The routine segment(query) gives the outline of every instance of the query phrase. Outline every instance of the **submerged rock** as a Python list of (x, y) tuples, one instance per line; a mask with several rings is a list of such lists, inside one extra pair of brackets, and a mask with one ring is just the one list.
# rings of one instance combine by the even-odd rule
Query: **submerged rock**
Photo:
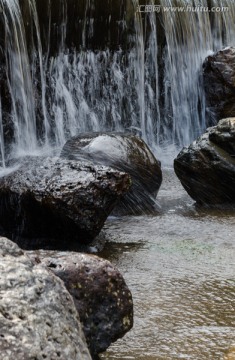
[(130, 175), (132, 180), (132, 186), (130, 190), (121, 200), (115, 208), (114, 213), (119, 214), (136, 214), (152, 212), (156, 210), (156, 204), (155, 200), (162, 181), (162, 175), (160, 162), (155, 157), (149, 148), (143, 140), (133, 135), (117, 133), (90, 133), (77, 136), (67, 141), (62, 150), (61, 157), (73, 160), (89, 160), (96, 164), (100, 164), (108, 166), (120, 171), (124, 171)]
[[(46, 239), (44, 246), (59, 248), (64, 246), (68, 248), (71, 243), (88, 243), (99, 233), (107, 217), (113, 209), (117, 201), (129, 188), (130, 180), (128, 175), (102, 166), (95, 166), (90, 163), (85, 163), (57, 158), (34, 158), (30, 157), (23, 160), (18, 170), (0, 179), (0, 226), (15, 240), (23, 246), (33, 249), (42, 246), (40, 239)], [(23, 238), (34, 239), (28, 242)]]
[(93, 255), (74, 253), (66, 253), (39, 251), (28, 253), (33, 258), (39, 258), (41, 262), (54, 272), (54, 274), (62, 279), (67, 289), (72, 296), (76, 307), (79, 314), (83, 329), (90, 352), (94, 355), (104, 351), (109, 347), (111, 343), (124, 336), (133, 326), (133, 307), (132, 296), (122, 276), (118, 270), (114, 268), (110, 262)]
[(66, 289), (62, 281), (51, 273), (44, 267), (39, 264), (33, 263), (23, 251), (15, 244), (5, 238), (0, 238), (0, 268), (1, 272), (0, 283), (0, 339), (1, 359), (8, 360), (59, 359), (82, 360), (91, 360), (77, 312), (74, 305), (72, 298)]
[(217, 52), (213, 55), (208, 56), (205, 61), (203, 65), (203, 72), (205, 93), (206, 97), (207, 117), (209, 125), (214, 125), (221, 119), (235, 116), (235, 47), (229, 47)]
[(222, 119), (217, 126), (208, 129), (206, 133), (188, 147), (185, 147), (179, 154), (174, 163), (175, 171), (185, 189), (188, 193), (197, 203), (206, 205), (235, 204), (235, 129), (235, 118)]

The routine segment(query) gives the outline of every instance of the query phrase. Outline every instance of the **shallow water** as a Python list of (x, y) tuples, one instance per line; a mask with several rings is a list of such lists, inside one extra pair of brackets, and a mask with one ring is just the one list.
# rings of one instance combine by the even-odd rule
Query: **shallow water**
[(134, 328), (125, 337), (114, 344), (101, 358), (107, 360), (117, 359), (122, 360), (169, 360), (173, 359), (214, 360), (235, 360), (235, 211), (229, 210), (200, 210), (196, 208), (175, 177), (172, 169), (164, 170), (164, 180), (158, 198), (162, 210), (160, 215), (153, 217), (139, 217), (111, 218), (106, 222), (105, 231), (108, 241), (104, 250), (100, 255), (112, 261), (120, 270), (124, 276), (133, 294), (135, 310), (135, 321)]

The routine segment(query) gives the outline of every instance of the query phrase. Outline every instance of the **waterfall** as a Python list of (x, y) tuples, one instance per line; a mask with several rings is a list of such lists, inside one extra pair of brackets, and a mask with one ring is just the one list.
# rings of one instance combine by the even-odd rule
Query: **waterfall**
[[(235, 2), (228, 0), (150, 0), (145, 3), (161, 5), (161, 12), (138, 13), (138, 0), (111, 1), (112, 6), (106, 8), (99, 0), (87, 0), (84, 6), (77, 0), (70, 1), (64, 0), (0, 0), (0, 24), (4, 34), (1, 45), (2, 66), (1, 70), (0, 153), (0, 162), (3, 167), (7, 158), (21, 154), (34, 153), (48, 147), (61, 147), (69, 137), (88, 131), (124, 131), (135, 128), (139, 128), (143, 138), (160, 157), (177, 152), (179, 148), (189, 143), (205, 130), (206, 125), (205, 110), (205, 101), (201, 78), (202, 63), (207, 55), (225, 46), (234, 45), (235, 33)], [(229, 7), (228, 11), (214, 13), (206, 11), (163, 11), (165, 6), (190, 6)], [(107, 26), (107, 31), (102, 32)]]
[[(173, 12), (167, 12), (163, 13), (163, 19), (167, 45), (165, 51), (165, 92), (164, 122), (169, 123), (167, 120), (168, 114), (173, 115), (172, 122), (172, 131), (166, 137), (172, 144), (176, 141), (181, 145), (188, 144), (201, 133), (206, 128), (205, 109), (205, 101), (200, 76), (202, 63), (205, 58), (210, 52), (218, 50), (225, 46), (234, 44), (235, 34), (234, 11), (235, 7), (231, 1), (220, 1), (213, 0), (212, 6), (217, 7), (227, 6), (229, 11), (214, 14), (213, 27), (211, 25), (212, 13), (203, 11), (181, 13)], [(208, 0), (190, 2), (194, 6), (201, 6), (204, 8), (208, 7)], [(180, 2), (169, 0), (165, 0), (160, 3), (171, 6)], [(169, 132), (167, 126), (165, 131)], [(172, 112), (167, 110), (172, 108)]]
[[(36, 126), (35, 105), (34, 92), (30, 69), (30, 65), (27, 48), (25, 30), (18, 0), (11, 0), (7, 1), (1, 0), (0, 5), (2, 10), (5, 34), (5, 49), (6, 73), (8, 88), (11, 100), (11, 112), (10, 116), (14, 127), (14, 146), (20, 149), (31, 151), (33, 150), (37, 141), (36, 136)], [(4, 99), (2, 99), (3, 104)]]
[(0, 144), (1, 158), (1, 162), (2, 168), (5, 168), (5, 159), (4, 142), (4, 138), (2, 122), (2, 110), (1, 99), (0, 101)]

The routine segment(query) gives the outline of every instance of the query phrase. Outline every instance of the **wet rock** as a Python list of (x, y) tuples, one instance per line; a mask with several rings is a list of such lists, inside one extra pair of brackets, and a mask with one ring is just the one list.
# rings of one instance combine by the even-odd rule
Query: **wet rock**
[(235, 158), (235, 118), (226, 118), (228, 119), (221, 120), (218, 124), (218, 125), (214, 127), (209, 130), (209, 140), (216, 145), (226, 152), (232, 157)]
[(80, 159), (90, 160), (95, 164), (100, 164), (108, 166), (120, 171), (124, 171), (130, 175), (132, 180), (132, 186), (130, 190), (121, 200), (115, 208), (114, 213), (119, 215), (128, 214), (150, 213), (156, 210), (156, 204), (155, 200), (162, 181), (162, 175), (160, 162), (155, 157), (143, 140), (131, 134), (111, 133), (90, 133), (77, 136), (71, 139), (67, 142), (62, 150), (61, 157), (73, 160), (82, 160)]
[(207, 113), (208, 125), (214, 125), (221, 119), (235, 116), (235, 47), (230, 47), (222, 50), (214, 54), (207, 57), (203, 65), (203, 71), (204, 83), (206, 98)]
[[(43, 49), (51, 54), (56, 55), (61, 47), (61, 39), (62, 33), (61, 24), (64, 20), (64, 26), (66, 26), (66, 36), (64, 40), (66, 47), (79, 49), (85, 42), (87, 49), (107, 49), (107, 45), (111, 49), (119, 49), (121, 44), (124, 47), (128, 45), (130, 49), (128, 34), (133, 32), (133, 23), (136, 11), (136, 7), (131, 0), (126, 0), (120, 3), (120, 0), (112, 0), (104, 4), (103, 0), (93, 0), (92, 4), (85, 1), (70, 0), (66, 2), (66, 6), (58, 0), (50, 0), (50, 7), (47, 0), (36, 0), (35, 3), (37, 8), (39, 21), (43, 37)], [(24, 0), (21, 0), (20, 4), (23, 14), (27, 11), (27, 4), (21, 4)], [(26, 17), (24, 17), (25, 26), (29, 26), (30, 20)], [(50, 34), (50, 45), (48, 50), (48, 34)], [(125, 20), (125, 27), (119, 23)], [(90, 27), (92, 21), (92, 32)], [(65, 22), (64, 19), (70, 19)]]
[(206, 133), (188, 147), (184, 148), (175, 160), (174, 165), (175, 171), (185, 189), (188, 193), (197, 203), (206, 205), (235, 204), (235, 144), (235, 118), (222, 119), (217, 126), (208, 129)]
[(25, 158), (16, 171), (0, 179), (0, 225), (10, 234), (8, 235), (22, 245), (30, 249), (41, 247), (40, 239), (45, 242), (44, 246), (57, 248), (64, 247), (68, 248), (69, 244), (88, 243), (99, 233), (107, 217), (111, 212), (120, 196), (128, 190), (130, 183), (129, 175), (101, 166), (95, 166), (90, 163), (84, 163), (56, 158)]
[(110, 262), (93, 255), (77, 253), (48, 252), (43, 251), (29, 252), (32, 258), (40, 259), (42, 263), (54, 272), (54, 274), (62, 279), (67, 289), (72, 296), (80, 317), (87, 343), (91, 354), (94, 355), (104, 351), (109, 347), (111, 343), (124, 336), (124, 334), (132, 328), (133, 324), (133, 307), (132, 296), (122, 276), (118, 270), (114, 268)]
[(62, 281), (51, 273), (43, 266), (33, 263), (23, 251), (19, 249), (17, 245), (5, 238), (0, 238), (0, 268), (1, 272), (0, 283), (0, 339), (1, 359), (8, 360), (14, 359), (18, 360), (49, 359), (92, 360), (89, 353), (74, 304)]
[(233, 346), (227, 353), (224, 358), (224, 360), (235, 360), (235, 346)]

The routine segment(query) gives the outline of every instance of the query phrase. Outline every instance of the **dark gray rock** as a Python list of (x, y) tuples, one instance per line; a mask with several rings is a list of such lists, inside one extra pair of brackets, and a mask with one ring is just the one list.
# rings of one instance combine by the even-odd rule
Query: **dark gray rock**
[(39, 360), (48, 359), (91, 360), (79, 319), (78, 315), (71, 296), (66, 289), (62, 281), (44, 267), (39, 264), (33, 263), (23, 251), (19, 249), (17, 245), (5, 238), (0, 238), (0, 269), (1, 273), (0, 280), (0, 358), (6, 360)]
[(226, 152), (232, 157), (235, 157), (235, 118), (228, 118), (219, 122), (218, 125), (210, 129), (209, 134), (209, 140), (216, 145)]
[(120, 272), (108, 261), (100, 258), (96, 256), (78, 253), (74, 253), (39, 251), (34, 252), (29, 252), (30, 257), (37, 260), (38, 259), (58, 276), (62, 279), (67, 289), (72, 296), (76, 307), (79, 314), (90, 353), (94, 355), (104, 351), (109, 347), (111, 343), (124, 336), (133, 326), (133, 307), (132, 296)]
[(62, 150), (61, 157), (73, 160), (89, 160), (96, 164), (100, 164), (112, 167), (117, 170), (126, 172), (131, 176), (132, 182), (132, 186), (130, 190), (121, 200), (115, 208), (114, 213), (119, 215), (128, 214), (150, 213), (156, 211), (157, 208), (155, 200), (162, 181), (161, 163), (155, 157), (149, 148), (143, 140), (131, 134), (113, 133), (90, 133), (77, 136), (69, 140), (64, 146)]
[[(46, 239), (46, 245), (50, 246), (50, 239), (53, 248), (67, 247), (74, 243), (88, 243), (99, 233), (107, 217), (113, 209), (117, 201), (128, 189), (130, 185), (130, 179), (128, 175), (102, 166), (95, 166), (89, 163), (84, 163), (57, 158), (26, 158), (21, 163), (19, 169), (0, 179), (0, 224), (8, 234), (22, 246), (33, 249), (41, 246), (40, 239)], [(32, 241), (26, 242), (23, 238), (32, 239)]]
[(175, 160), (174, 165), (175, 171), (185, 189), (188, 193), (197, 203), (207, 205), (214, 205), (225, 204), (234, 205), (235, 203), (235, 143), (235, 118), (228, 118), (220, 121), (217, 126), (208, 129), (206, 133), (188, 147), (184, 148)]
[(222, 50), (214, 54), (207, 57), (203, 65), (203, 72), (205, 93), (206, 97), (207, 114), (208, 126), (214, 125), (221, 119), (235, 116), (235, 47), (230, 47)]

